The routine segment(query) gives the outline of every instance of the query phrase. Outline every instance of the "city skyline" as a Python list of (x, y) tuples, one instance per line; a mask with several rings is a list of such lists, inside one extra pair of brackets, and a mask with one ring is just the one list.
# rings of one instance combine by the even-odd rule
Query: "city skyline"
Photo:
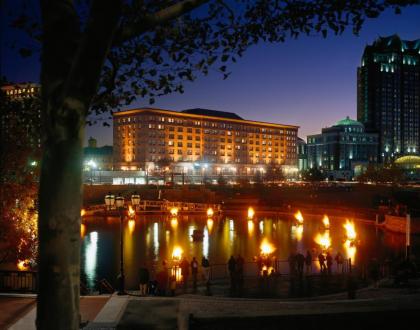
[[(197, 107), (225, 111), (234, 112), (246, 119), (282, 123), (300, 126), (299, 136), (305, 139), (307, 135), (313, 134), (347, 116), (356, 119), (357, 105), (357, 66), (359, 66), (364, 47), (374, 41), (377, 37), (397, 34), (403, 39), (413, 40), (420, 38), (420, 27), (416, 20), (420, 13), (420, 9), (416, 7), (405, 9), (400, 16), (388, 11), (376, 19), (372, 19), (365, 22), (359, 37), (354, 36), (348, 31), (341, 36), (330, 36), (324, 39), (320, 36), (301, 37), (296, 40), (288, 39), (282, 44), (261, 44), (251, 48), (236, 64), (230, 64), (231, 76), (226, 80), (216, 73), (212, 73), (207, 77), (200, 77), (194, 82), (185, 84), (185, 93), (168, 95), (157, 99), (153, 107), (178, 111), (184, 109)], [(14, 82), (29, 81), (38, 81), (39, 65), (36, 57), (24, 60), (19, 58), (9, 49), (2, 47), (2, 59), (3, 75)], [(102, 127), (101, 124), (86, 129), (85, 144), (90, 136), (95, 137), (100, 145), (112, 144), (112, 120), (107, 120), (111, 127)], [(138, 100), (126, 108), (136, 108), (148, 106), (147, 102)], [(4, 38), (4, 44), (15, 37), (12, 33)]]

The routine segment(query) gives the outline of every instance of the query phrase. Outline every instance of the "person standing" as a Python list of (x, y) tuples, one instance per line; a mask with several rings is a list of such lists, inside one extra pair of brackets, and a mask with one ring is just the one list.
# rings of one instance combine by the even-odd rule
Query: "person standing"
[(323, 273), (326, 271), (325, 258), (325, 257), (322, 252), (318, 255), (318, 259), (320, 267), (320, 272)]
[(184, 294), (187, 290), (189, 275), (189, 269), (190, 265), (188, 261), (184, 256), (180, 264), (182, 278), (183, 280), (183, 284)]
[(232, 296), (235, 292), (236, 294), (236, 282), (235, 278), (236, 268), (236, 261), (234, 257), (232, 256), (231, 256), (228, 262), (228, 269), (230, 277), (230, 282), (231, 286), (230, 287)]
[(191, 262), (191, 269), (193, 284), (193, 292), (196, 293), (197, 289), (197, 285), (198, 267), (198, 263), (195, 257), (194, 256)]
[(332, 269), (333, 259), (330, 253), (328, 252), (327, 251), (326, 259), (327, 269), (328, 275), (331, 275), (332, 273)]
[(210, 281), (210, 267), (209, 260), (204, 256), (203, 255), (201, 264), (203, 271), (203, 275), (206, 286)]
[(312, 255), (310, 251), (308, 249), (305, 257), (306, 273), (307, 274), (313, 273), (312, 272)]
[(297, 269), (299, 277), (302, 277), (304, 268), (305, 261), (305, 257), (302, 253), (298, 252), (298, 254), (296, 256)]
[(240, 296), (242, 293), (244, 277), (244, 265), (245, 261), (242, 256), (238, 254), (236, 261), (236, 269), (235, 269), (238, 285), (238, 292)]
[(341, 253), (339, 252), (337, 252), (337, 254), (335, 258), (335, 259), (337, 266), (337, 273), (342, 272), (343, 272), (343, 257)]
[(139, 282), (140, 282), (139, 286), (140, 292), (140, 296), (146, 296), (147, 294), (147, 290), (149, 282), (149, 273), (148, 269), (144, 266), (139, 269)]

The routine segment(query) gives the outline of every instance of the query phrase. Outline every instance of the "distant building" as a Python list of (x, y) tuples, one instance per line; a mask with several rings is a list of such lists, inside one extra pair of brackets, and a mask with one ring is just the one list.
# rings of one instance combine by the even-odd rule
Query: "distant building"
[(308, 169), (308, 162), (307, 147), (307, 143), (302, 139), (298, 137), (297, 142), (297, 149), (298, 165), (298, 169), (299, 171), (303, 171)]
[(308, 136), (307, 141), (308, 163), (309, 168), (317, 168), (323, 171), (328, 177), (336, 179), (350, 179), (370, 163), (377, 163), (377, 157), (378, 137), (376, 133), (366, 133), (363, 124), (348, 117), (339, 121), (335, 125), (322, 129), (322, 134), (312, 135)]
[[(9, 107), (2, 109), (0, 116), (0, 131), (1, 143), (14, 143), (17, 141), (11, 140), (16, 138), (16, 134), (25, 134), (25, 143), (29, 143), (31, 148), (38, 149), (41, 147), (41, 109), (40, 105), (30, 101), (32, 101), (40, 96), (40, 85), (33, 83), (18, 83), (16, 84), (9, 84), (1, 86), (2, 91), (10, 101), (22, 101), (19, 106), (13, 107), (11, 103)], [(14, 111), (19, 108), (19, 112)]]
[(361, 65), (358, 69), (358, 120), (364, 124), (367, 132), (377, 132), (379, 136), (378, 156), (383, 163), (404, 155), (419, 155), (420, 143), (420, 39), (411, 41), (401, 40), (397, 34), (389, 37), (380, 37), (371, 45), (366, 46), (362, 58)]
[(114, 133), (114, 168), (120, 170), (145, 170), (150, 173), (163, 168), (169, 168), (172, 172), (190, 175), (215, 176), (221, 175), (240, 176), (254, 176), (257, 171), (265, 172), (267, 164), (273, 164), (290, 173), (297, 164), (296, 145), (298, 126), (244, 120), (234, 113), (203, 109), (188, 109), (180, 112), (160, 109), (143, 108), (113, 113)]
[(97, 147), (97, 140), (91, 137), (88, 141), (88, 147), (84, 148), (84, 171), (109, 171), (113, 169), (113, 147), (109, 146)]

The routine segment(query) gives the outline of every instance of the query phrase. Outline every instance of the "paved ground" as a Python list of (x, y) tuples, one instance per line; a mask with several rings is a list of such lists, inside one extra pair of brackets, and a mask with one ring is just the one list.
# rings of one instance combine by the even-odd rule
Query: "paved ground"
[[(0, 298), (0, 329), (19, 329), (26, 330), (35, 329), (36, 303), (36, 298), (28, 295), (22, 295), (20, 298), (19, 295), (6, 296), (2, 295)], [(109, 299), (109, 296), (95, 296), (93, 297), (81, 297), (80, 302), (81, 317), (83, 323), (87, 323), (93, 321)]]

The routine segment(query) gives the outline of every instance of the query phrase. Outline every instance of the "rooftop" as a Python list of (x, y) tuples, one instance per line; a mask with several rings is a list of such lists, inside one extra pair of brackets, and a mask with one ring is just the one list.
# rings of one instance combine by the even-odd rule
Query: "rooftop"
[(190, 114), (201, 115), (230, 119), (234, 119), (243, 120), (243, 118), (234, 113), (230, 112), (221, 111), (208, 109), (198, 108), (194, 108), (190, 109), (182, 110), (181, 112)]
[(345, 117), (347, 118), (338, 121), (334, 126), (362, 126), (364, 125), (360, 122), (349, 118), (349, 116)]

